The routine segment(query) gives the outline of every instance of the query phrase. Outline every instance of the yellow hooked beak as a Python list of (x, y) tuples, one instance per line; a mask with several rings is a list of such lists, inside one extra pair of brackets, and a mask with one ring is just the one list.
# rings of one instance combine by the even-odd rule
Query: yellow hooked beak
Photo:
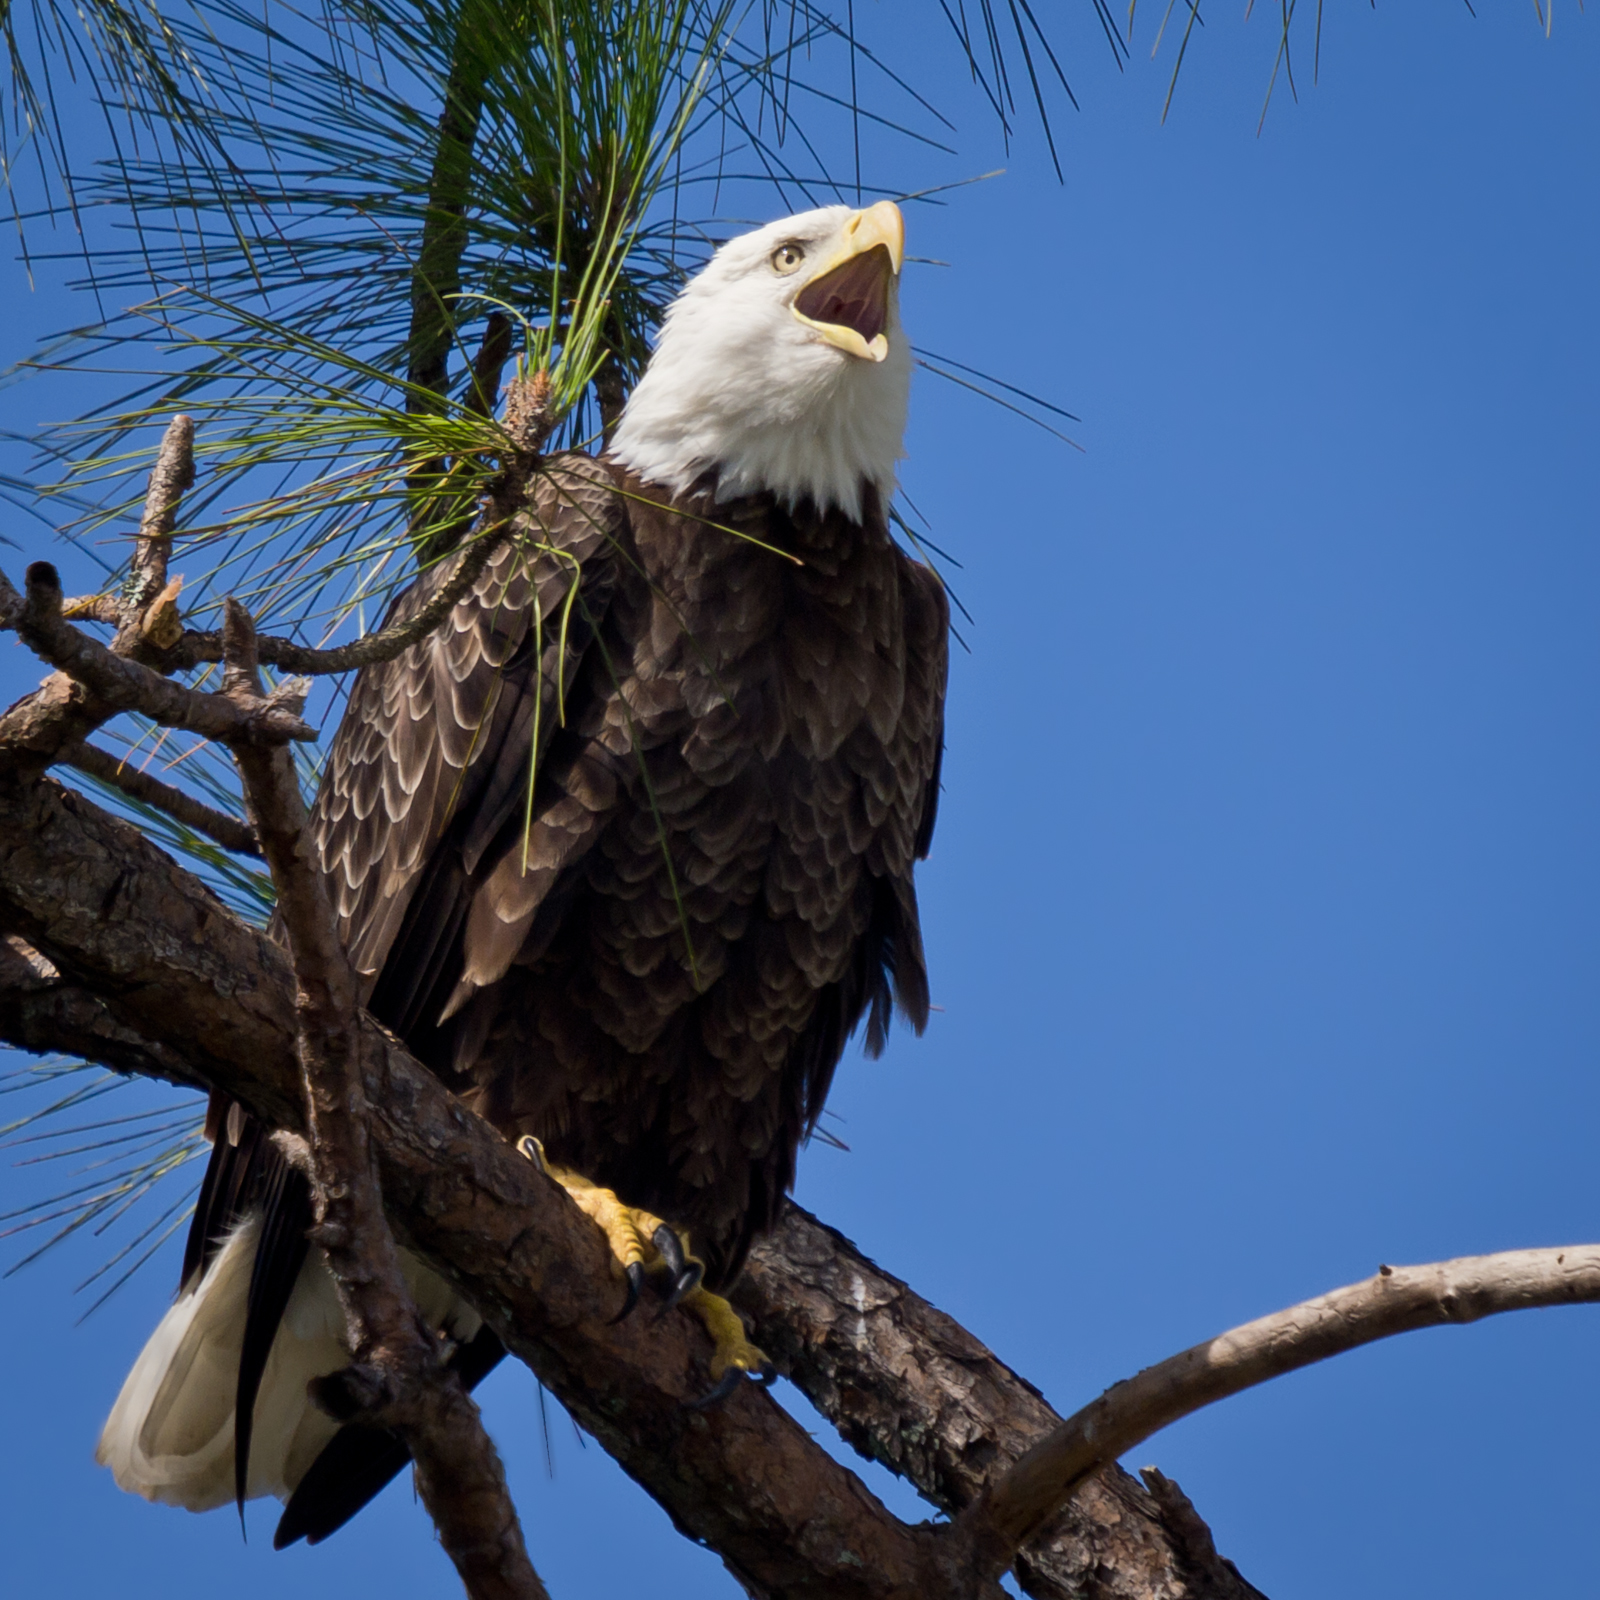
[(903, 263), (904, 225), (900, 211), (892, 202), (882, 201), (855, 213), (845, 225), (838, 249), (822, 263), (793, 300), (792, 313), (827, 342), (853, 356), (881, 363), (889, 350), (886, 334), (891, 291)]

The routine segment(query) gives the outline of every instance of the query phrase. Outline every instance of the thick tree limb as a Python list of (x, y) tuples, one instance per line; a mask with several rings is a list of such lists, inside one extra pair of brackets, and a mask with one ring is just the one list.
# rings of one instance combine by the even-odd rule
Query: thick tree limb
[(244, 820), (204, 804), (186, 792), (153, 777), (101, 748), (79, 741), (62, 746), (58, 760), (117, 789), (137, 800), (167, 813), (186, 826), (234, 852), (257, 857), (262, 854), (254, 829)]
[[(278, 917), (289, 947), (296, 985), (297, 1048), (303, 1083), (316, 1220), (312, 1237), (327, 1256), (345, 1310), (355, 1365), (319, 1384), (321, 1400), (339, 1421), (361, 1420), (399, 1433), (411, 1451), (419, 1494), (472, 1600), (549, 1600), (529, 1558), (498, 1453), (484, 1429), (477, 1406), (444, 1362), (408, 1291), (385, 1213), (370, 1141), (357, 981), (341, 944), (324, 878), (304, 850), (307, 815), (290, 755), (282, 745), (264, 748), (245, 742), (234, 748), (250, 811), (277, 890)], [(254, 625), (242, 606), (226, 600), (224, 693), (245, 709), (265, 699), (256, 664)], [(242, 1461), (238, 1495), (245, 1495)]]
[[(755, 1320), (755, 1339), (855, 1449), (908, 1479), (932, 1504), (953, 1517), (1061, 1420), (1041, 1396), (958, 1323), (858, 1252), (854, 1244), (794, 1204), (771, 1235), (757, 1242), (732, 1297)], [(1209, 1531), (1179, 1489), (1155, 1475), (1164, 1488), (1148, 1492), (1113, 1462), (1083, 1485), (1061, 1512), (1022, 1552), (1014, 1567), (1024, 1591), (1040, 1600), (1260, 1600), (1258, 1591), (1217, 1555)]]
[[(674, 1312), (650, 1326), (605, 1326), (618, 1294), (598, 1235), (557, 1190), (457, 1103), (377, 1025), (363, 1021), (374, 1138), (391, 1213), (411, 1242), (452, 1277), (512, 1346), (692, 1536), (706, 1539), (751, 1586), (774, 1595), (930, 1597), (958, 1591), (936, 1534), (902, 1527), (755, 1391), (741, 1392), (722, 1413), (690, 1413), (680, 1403), (701, 1391), (706, 1343), (698, 1327)], [(0, 785), (0, 925), (32, 943), (75, 990), (94, 989), (119, 1027), (162, 1040), (201, 1074), (281, 1126), (301, 1127), (293, 1079), (293, 1011), (283, 957), (135, 832), (49, 782)], [(1584, 1246), (1395, 1271), (1201, 1345), (1114, 1390), (1055, 1431), (967, 1513), (963, 1523), (994, 1569), (1074, 1485), (1167, 1421), (1244, 1386), (1392, 1332), (1524, 1306), (1600, 1298), (1600, 1247)], [(943, 1358), (961, 1366), (974, 1348), (946, 1334)], [(994, 1379), (978, 1357), (973, 1368), (983, 1383)]]
[(1218, 1400), (1364, 1344), (1423, 1327), (1467, 1323), (1512, 1310), (1600, 1301), (1600, 1245), (1574, 1245), (1470, 1257), (1410, 1268), (1381, 1267), (1373, 1277), (1241, 1326), (1170, 1358), (1117, 1385), (1057, 1427), (1016, 1462), (963, 1513), (956, 1527), (972, 1540), (980, 1572), (1004, 1573), (1020, 1545), (1094, 1472), (1172, 1422)]
[[(959, 1594), (999, 1600), (992, 1583), (973, 1588), (949, 1560), (955, 1550), (937, 1529), (905, 1527), (758, 1388), (748, 1386), (714, 1412), (692, 1411), (686, 1403), (705, 1393), (710, 1341), (698, 1322), (677, 1310), (609, 1326), (622, 1296), (601, 1234), (561, 1191), (456, 1100), (382, 1028), (362, 1017), (362, 1055), (373, 1142), (389, 1217), (407, 1242), (449, 1278), (573, 1414), (670, 1514), (681, 1531), (710, 1545), (748, 1588), (780, 1600), (935, 1600)], [(116, 1024), (176, 1052), (204, 1082), (234, 1096), (275, 1126), (303, 1132), (292, 979), (285, 954), (130, 827), (49, 780), (0, 782), (0, 929), (20, 935), (52, 962), (72, 989), (93, 989)]]
[(15, 936), (0, 936), (0, 1040), (38, 1055), (62, 1054), (96, 1062), (120, 1072), (157, 1078), (191, 1088), (207, 1088), (177, 1053), (115, 1020), (98, 997), (64, 981), (54, 967)]

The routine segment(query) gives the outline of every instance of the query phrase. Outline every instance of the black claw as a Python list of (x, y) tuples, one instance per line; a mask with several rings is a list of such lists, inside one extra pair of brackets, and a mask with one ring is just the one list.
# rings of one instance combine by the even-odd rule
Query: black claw
[(700, 1262), (691, 1260), (676, 1280), (668, 1300), (669, 1307), (678, 1305), (682, 1301), (693, 1291), (699, 1287), (703, 1278), (704, 1268)]
[(624, 1304), (617, 1314), (609, 1320), (609, 1325), (615, 1325), (624, 1321), (637, 1305), (641, 1289), (645, 1281), (645, 1271), (641, 1263), (635, 1261), (625, 1269), (626, 1291)]
[(703, 1263), (685, 1254), (681, 1241), (673, 1230), (663, 1224), (652, 1236), (652, 1241), (666, 1264), (672, 1279), (672, 1287), (667, 1300), (668, 1307), (678, 1305), (690, 1292), (699, 1287), (704, 1275)]
[(655, 1230), (652, 1236), (652, 1243), (667, 1264), (669, 1270), (675, 1279), (683, 1273), (685, 1265), (685, 1257), (681, 1241), (672, 1229), (663, 1224)]
[(738, 1367), (730, 1367), (712, 1389), (700, 1399), (688, 1403), (687, 1409), (698, 1411), (711, 1409), (726, 1400), (739, 1386), (745, 1375)]

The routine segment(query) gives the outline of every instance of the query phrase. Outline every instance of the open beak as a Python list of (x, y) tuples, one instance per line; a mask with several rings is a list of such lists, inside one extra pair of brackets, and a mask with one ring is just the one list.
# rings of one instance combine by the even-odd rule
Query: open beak
[(904, 222), (894, 203), (882, 201), (856, 213), (846, 224), (839, 249), (827, 259), (797, 294), (792, 304), (793, 314), (827, 342), (856, 357), (881, 362), (888, 354), (887, 328), (890, 292), (903, 263)]

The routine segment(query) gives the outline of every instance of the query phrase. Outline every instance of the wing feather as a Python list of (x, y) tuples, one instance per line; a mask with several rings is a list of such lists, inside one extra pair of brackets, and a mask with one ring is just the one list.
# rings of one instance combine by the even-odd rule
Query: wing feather
[[(429, 862), (453, 821), (466, 818), (467, 872), (471, 872), (524, 796), (537, 711), (541, 748), (561, 721), (557, 683), (573, 681), (575, 664), (592, 639), (592, 617), (604, 612), (614, 574), (613, 545), (623, 516), (607, 468), (587, 457), (571, 455), (553, 461), (518, 527), (439, 629), (392, 662), (363, 672), (353, 687), (313, 815), (314, 838), (334, 884), (341, 934), (358, 969), (372, 983), (384, 969)], [(448, 575), (443, 564), (398, 598), (390, 618), (401, 621), (421, 609)], [(568, 606), (575, 583), (585, 604)]]

